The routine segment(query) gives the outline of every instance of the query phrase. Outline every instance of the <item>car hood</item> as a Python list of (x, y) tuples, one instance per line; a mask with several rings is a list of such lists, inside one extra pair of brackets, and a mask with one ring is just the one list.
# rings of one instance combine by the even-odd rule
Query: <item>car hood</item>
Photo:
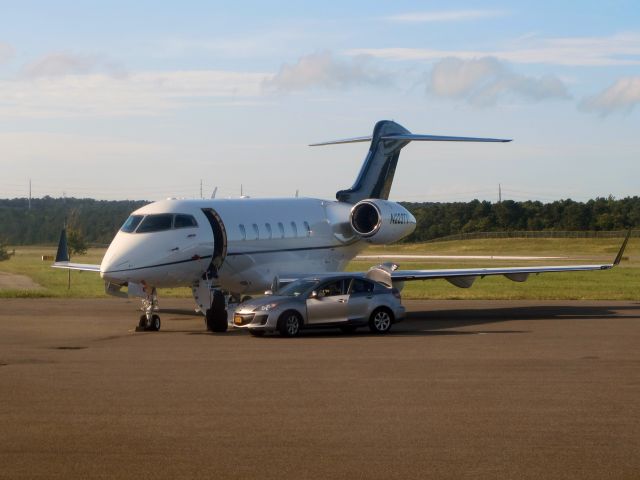
[(252, 310), (268, 304), (275, 303), (292, 302), (290, 301), (302, 300), (301, 297), (285, 296), (272, 295), (268, 295), (257, 299), (253, 299), (249, 301), (243, 303), (239, 306), (238, 310)]

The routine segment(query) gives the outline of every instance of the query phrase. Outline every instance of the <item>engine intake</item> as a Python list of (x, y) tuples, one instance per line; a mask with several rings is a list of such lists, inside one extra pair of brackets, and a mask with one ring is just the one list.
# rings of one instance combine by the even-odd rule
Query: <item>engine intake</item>
[(416, 226), (416, 221), (412, 214), (399, 204), (385, 200), (377, 199), (367, 199), (359, 202), (352, 208), (351, 212), (350, 221), (352, 229), (360, 236), (367, 241), (374, 244), (383, 244), (392, 243), (406, 237), (414, 231)]

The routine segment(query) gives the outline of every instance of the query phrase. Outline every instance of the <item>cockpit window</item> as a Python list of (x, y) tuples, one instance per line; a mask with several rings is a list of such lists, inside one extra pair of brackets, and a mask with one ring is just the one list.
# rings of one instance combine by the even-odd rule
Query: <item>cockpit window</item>
[(172, 227), (172, 223), (173, 215), (169, 214), (158, 214), (154, 215), (147, 215), (142, 222), (135, 233), (142, 233), (155, 232), (165, 230), (170, 230)]
[(197, 227), (197, 223), (194, 217), (190, 215), (182, 214), (176, 214), (174, 222), (174, 228), (182, 228)]
[(128, 233), (132, 233), (140, 223), (144, 216), (140, 215), (131, 215), (125, 222), (121, 228), (121, 231)]

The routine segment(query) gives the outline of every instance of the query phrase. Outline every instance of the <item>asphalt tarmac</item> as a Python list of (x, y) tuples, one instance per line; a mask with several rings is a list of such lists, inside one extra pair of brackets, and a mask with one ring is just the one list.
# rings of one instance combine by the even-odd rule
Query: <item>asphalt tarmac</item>
[(0, 299), (0, 478), (207, 478), (316, 479), (349, 478), (640, 479), (640, 302), (406, 301), (411, 317), (386, 336), (375, 336), (363, 331), (350, 336), (332, 331), (306, 333), (298, 339), (254, 338), (245, 332), (205, 333), (202, 318), (194, 315), (190, 300), (164, 300), (161, 332), (135, 332), (137, 303), (119, 300)]

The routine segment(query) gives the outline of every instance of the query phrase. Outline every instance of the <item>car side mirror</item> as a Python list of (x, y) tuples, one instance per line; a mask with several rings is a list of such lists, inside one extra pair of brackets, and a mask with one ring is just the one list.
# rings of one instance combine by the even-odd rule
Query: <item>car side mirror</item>
[(266, 290), (264, 293), (264, 295), (271, 296), (269, 295), (273, 295), (273, 291), (271, 290)]

